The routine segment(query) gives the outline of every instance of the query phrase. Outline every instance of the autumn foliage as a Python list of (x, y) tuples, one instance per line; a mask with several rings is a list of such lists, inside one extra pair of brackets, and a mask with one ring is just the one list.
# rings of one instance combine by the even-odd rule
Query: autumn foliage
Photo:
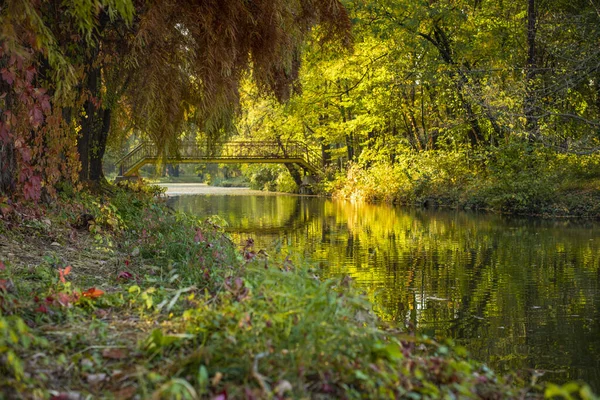
[(4, 65), (0, 71), (2, 92), (0, 96), (2, 102), (0, 124), (0, 159), (3, 175), (15, 171), (15, 177), (4, 177), (0, 181), (0, 188), (3, 192), (14, 191), (21, 193), (26, 200), (38, 201), (44, 190), (47, 195), (54, 196), (55, 184), (61, 180), (75, 181), (77, 170), (77, 155), (72, 144), (76, 139), (71, 131), (65, 127), (60, 111), (52, 108), (50, 95), (47, 89), (39, 85), (39, 76), (38, 67), (34, 62), (34, 53), (32, 49), (23, 55), (11, 53), (5, 46), (0, 48), (0, 56)]
[(44, 195), (53, 196), (57, 182), (99, 182), (103, 181), (102, 160), (110, 136), (129, 135), (132, 129), (155, 142), (165, 151), (176, 151), (167, 145), (181, 134), (185, 124), (192, 123), (211, 134), (222, 134), (224, 127), (230, 126), (238, 103), (238, 87), (243, 76), (250, 71), (261, 90), (275, 94), (281, 100), (287, 99), (298, 74), (302, 45), (313, 26), (322, 25), (321, 39), (349, 44), (350, 20), (340, 0), (266, 1), (247, 2), (240, 0), (215, 1), (163, 0), (149, 3), (131, 0), (35, 1), (8, 0), (0, 6), (0, 142), (0, 162), (3, 168), (0, 177), (0, 193), (11, 197), (37, 201)]

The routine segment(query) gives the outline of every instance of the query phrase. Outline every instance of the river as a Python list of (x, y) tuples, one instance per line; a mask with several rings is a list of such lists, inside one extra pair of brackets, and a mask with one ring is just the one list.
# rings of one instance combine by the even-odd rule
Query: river
[(544, 373), (542, 379), (559, 383), (575, 380), (584, 380), (600, 393), (600, 224), (591, 221), (529, 219), (477, 213), (402, 208), (383, 205), (354, 204), (322, 198), (280, 195), (220, 189), (203, 191), (200, 195), (175, 196), (169, 200), (176, 209), (202, 216), (218, 215), (228, 222), (228, 229), (237, 242), (253, 237), (256, 248), (285, 248), (302, 255), (319, 269), (321, 278), (350, 276), (372, 301), (375, 310), (382, 319), (401, 326), (413, 326), (421, 333), (437, 339), (451, 338), (468, 349), (473, 358), (483, 361), (499, 372), (515, 371)]

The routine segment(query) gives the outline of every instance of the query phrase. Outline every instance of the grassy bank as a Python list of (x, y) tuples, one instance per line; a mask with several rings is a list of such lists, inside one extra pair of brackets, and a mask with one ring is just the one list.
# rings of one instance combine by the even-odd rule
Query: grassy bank
[(485, 209), (506, 213), (547, 216), (571, 216), (600, 218), (600, 154), (582, 156), (557, 153), (545, 148), (531, 148), (526, 145), (517, 143), (479, 152), (455, 151), (405, 152), (393, 162), (381, 161), (352, 165), (346, 173), (335, 180), (330, 188), (335, 196), (348, 199), (471, 209)]
[[(134, 398), (216, 398), (479, 398), (488, 399), (541, 397), (544, 389), (526, 377), (523, 381), (499, 377), (484, 366), (467, 358), (466, 350), (384, 326), (371, 312), (371, 305), (353, 289), (349, 279), (320, 281), (308, 265), (296, 265), (291, 254), (259, 251), (250, 242), (233, 244), (215, 219), (200, 220), (174, 212), (165, 206), (158, 193), (138, 186), (127, 190), (113, 188), (113, 193), (102, 198), (83, 194), (65, 193), (57, 206), (45, 209), (5, 204), (0, 230), (0, 397), (75, 399), (94, 397), (129, 399)], [(594, 399), (586, 386), (574, 385), (561, 387), (547, 386), (546, 393)]]

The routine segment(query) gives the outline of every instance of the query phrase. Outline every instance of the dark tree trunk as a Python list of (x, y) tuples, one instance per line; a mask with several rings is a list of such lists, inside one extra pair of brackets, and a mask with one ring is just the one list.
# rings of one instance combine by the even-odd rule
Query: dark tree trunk
[(179, 164), (167, 164), (166, 169), (167, 167), (167, 172), (168, 176), (173, 177), (179, 177), (180, 173), (180, 169)]
[(290, 173), (296, 184), (299, 188), (302, 184), (302, 174), (299, 167), (295, 164), (291, 163), (286, 163), (284, 164)]
[[(10, 195), (15, 191), (16, 163), (16, 155), (14, 145), (11, 140), (4, 142), (0, 137), (0, 194), (5, 195)], [(6, 93), (4, 100), (4, 105), (5, 109), (11, 109), (12, 103), (11, 95), (8, 87), (4, 81), (0, 80), (0, 93)], [(4, 110), (0, 108), (0, 123), (4, 123), (3, 112)]]
[(354, 148), (353, 140), (351, 135), (346, 135), (345, 140), (346, 140), (347, 154), (348, 160), (350, 161), (354, 160), (355, 149)]
[(102, 160), (105, 153), (108, 136), (110, 129), (112, 113), (110, 109), (103, 108), (100, 102), (100, 92), (101, 70), (99, 67), (92, 67), (88, 72), (88, 76), (86, 88), (91, 98), (85, 102), (84, 107), (85, 114), (80, 118), (81, 130), (79, 134), (77, 146), (81, 163), (80, 180), (87, 183), (97, 184), (101, 182), (104, 178), (102, 166)]
[(331, 165), (331, 155), (330, 151), (332, 146), (328, 143), (323, 143), (322, 141), (321, 146), (321, 153), (324, 167)]
[[(302, 174), (299, 167), (295, 164), (291, 163), (285, 163), (286, 168), (287, 168), (298, 187), (302, 186)], [(276, 139), (285, 157), (287, 157), (287, 151), (279, 135), (277, 135)]]
[(94, 132), (92, 143), (90, 162), (90, 173), (89, 180), (93, 182), (99, 182), (104, 179), (103, 166), (102, 161), (105, 153), (108, 136), (110, 130), (111, 116), (111, 109), (100, 109), (98, 112), (98, 117), (102, 122), (98, 128)]
[(15, 188), (16, 164), (15, 150), (12, 142), (6, 143), (0, 141), (0, 194), (5, 195), (9, 195), (13, 193)]
[[(102, 167), (102, 160), (105, 153), (108, 136), (110, 129), (112, 114), (110, 108), (103, 105), (101, 100), (102, 74), (102, 67), (99, 62), (100, 50), (100, 44), (89, 50), (86, 61), (86, 80), (84, 88), (88, 98), (84, 105), (80, 121), (81, 130), (79, 134), (77, 145), (81, 164), (80, 181), (96, 185), (105, 180)], [(110, 20), (108, 13), (102, 12), (99, 17), (99, 25), (96, 32), (98, 44), (103, 32)]]
[(536, 114), (534, 84), (537, 66), (536, 40), (537, 28), (537, 16), (535, 0), (528, 0), (527, 27), (528, 56), (527, 61), (526, 84), (526, 92), (524, 104), (524, 111), (526, 119), (526, 128), (529, 141), (533, 141), (537, 138), (539, 128)]

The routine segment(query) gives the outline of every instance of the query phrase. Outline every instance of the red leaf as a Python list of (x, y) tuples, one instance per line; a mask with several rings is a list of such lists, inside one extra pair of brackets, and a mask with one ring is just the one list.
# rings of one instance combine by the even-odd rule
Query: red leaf
[(46, 95), (41, 101), (41, 106), (43, 111), (47, 114), (49, 114), (51, 111), (51, 105)]
[(129, 280), (133, 279), (133, 275), (129, 272), (125, 271), (122, 271), (118, 273), (117, 279), (125, 280)]
[(102, 296), (105, 292), (99, 289), (97, 289), (94, 287), (93, 287), (82, 293), (83, 296), (86, 297), (94, 299)]
[(34, 310), (37, 312), (46, 314), (48, 313), (48, 309), (45, 305), (41, 304)]
[(31, 154), (31, 149), (27, 147), (21, 147), (19, 150), (24, 163), (28, 163), (30, 162), (32, 157)]
[(11, 137), (10, 132), (7, 126), (7, 125), (0, 121), (0, 140), (4, 143), (6, 144), (10, 142)]
[(42, 110), (39, 106), (35, 105), (32, 110), (31, 108), (29, 115), (30, 115), (30, 123), (31, 121), (33, 127), (36, 128), (43, 124), (44, 120), (44, 116)]
[(68, 393), (60, 393), (62, 394), (55, 395), (51, 397), (51, 400), (68, 400), (72, 399), (71, 395)]
[(31, 65), (26, 69), (26, 78), (27, 82), (32, 82), (36, 72), (35, 66)]
[(71, 301), (71, 297), (68, 294), (64, 293), (60, 292), (62, 293), (58, 293), (57, 298), (59, 304), (65, 307), (71, 306), (70, 305)]
[(3, 68), (0, 72), (3, 80), (4, 80), (10, 85), (12, 85), (14, 81), (15, 77), (15, 75), (12, 69)]
[(2, 271), (6, 270), (6, 267), (3, 261), (1, 259), (0, 262), (0, 271)]

